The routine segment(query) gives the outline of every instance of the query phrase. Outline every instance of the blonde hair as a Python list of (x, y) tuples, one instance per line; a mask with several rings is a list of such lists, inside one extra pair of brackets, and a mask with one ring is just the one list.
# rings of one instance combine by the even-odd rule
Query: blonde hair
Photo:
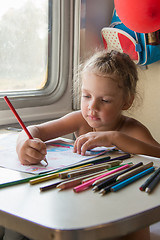
[(136, 87), (138, 79), (138, 74), (136, 65), (127, 54), (118, 52), (119, 51), (111, 50), (109, 53), (107, 50), (103, 50), (96, 53), (83, 63), (80, 67), (79, 75), (81, 80), (83, 74), (86, 72), (92, 72), (99, 76), (108, 77), (110, 76), (113, 80), (117, 81), (119, 87), (123, 88), (125, 96), (128, 97), (130, 96), (135, 97), (136, 91)]

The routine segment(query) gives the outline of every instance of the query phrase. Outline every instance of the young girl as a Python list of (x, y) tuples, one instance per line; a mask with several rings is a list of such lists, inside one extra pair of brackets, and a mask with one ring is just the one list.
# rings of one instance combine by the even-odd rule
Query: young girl
[[(76, 137), (76, 140), (74, 146), (74, 152), (84, 155), (87, 150), (99, 146), (115, 146), (125, 152), (148, 155), (156, 157), (160, 157), (160, 145), (152, 136), (148, 129), (142, 124), (135, 119), (124, 116), (122, 112), (130, 108), (134, 100), (136, 93), (136, 87), (138, 79), (136, 66), (128, 55), (114, 51), (108, 52), (105, 50), (97, 53), (87, 60), (80, 71), (81, 85), (81, 110), (70, 113), (60, 119), (34, 126), (30, 126), (29, 130), (34, 139), (28, 139), (26, 133), (22, 131), (19, 136), (17, 142), (17, 153), (22, 164), (36, 164), (45, 158), (46, 152), (46, 148), (45, 141), (74, 132)], [(120, 239), (138, 240), (143, 239), (149, 239), (149, 228), (146, 228)]]
[(136, 120), (123, 115), (123, 111), (130, 108), (134, 100), (136, 93), (136, 87), (138, 79), (137, 69), (135, 64), (128, 55), (114, 51), (108, 52), (105, 50), (95, 54), (88, 60), (84, 64), (80, 72), (81, 86), (81, 110), (70, 113), (59, 119), (38, 125), (29, 127), (29, 130), (34, 139), (28, 139), (26, 133), (22, 131), (19, 136), (17, 142), (17, 150), (18, 156), (22, 164), (36, 164), (46, 157), (46, 148), (45, 141), (74, 132), (76, 137), (76, 140), (74, 146), (74, 152), (84, 155), (86, 151), (97, 146), (115, 146), (125, 152), (136, 154), (141, 154), (156, 157), (160, 157), (160, 145), (152, 136), (148, 129), (143, 124)]

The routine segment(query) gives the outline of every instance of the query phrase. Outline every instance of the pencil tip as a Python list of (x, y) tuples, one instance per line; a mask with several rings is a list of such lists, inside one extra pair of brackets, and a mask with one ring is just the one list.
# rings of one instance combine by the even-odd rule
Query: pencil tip
[(98, 189), (97, 186), (96, 186), (91, 189), (95, 192), (99, 190)]
[(150, 189), (148, 188), (146, 188), (145, 192), (148, 193), (150, 193)]
[(105, 190), (102, 189), (99, 193), (99, 194), (104, 195), (105, 194)]

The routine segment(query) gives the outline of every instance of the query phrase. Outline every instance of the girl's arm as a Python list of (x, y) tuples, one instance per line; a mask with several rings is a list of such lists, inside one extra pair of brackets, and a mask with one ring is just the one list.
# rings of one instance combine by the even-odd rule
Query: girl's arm
[(84, 120), (82, 117), (80, 110), (76, 112), (70, 113), (59, 119), (48, 122), (34, 126), (31, 126), (28, 128), (33, 138), (34, 139), (29, 139), (24, 131), (21, 132), (17, 140), (17, 144), (16, 149), (20, 162), (25, 165), (32, 164), (36, 164), (40, 162), (40, 161), (44, 159), (47, 152), (46, 150), (46, 146), (44, 142), (45, 141), (71, 133), (77, 131), (81, 128), (82, 123)]
[(122, 151), (134, 154), (140, 154), (147, 155), (155, 157), (160, 157), (160, 145), (152, 136), (147, 128), (140, 123), (136, 122), (132, 124), (132, 129), (130, 125), (130, 124), (125, 128), (124, 128), (122, 133), (122, 131), (113, 131), (91, 132), (81, 136), (75, 141), (74, 151), (79, 153), (80, 154), (84, 155), (86, 151), (87, 150), (91, 149), (97, 146), (116, 146), (117, 148), (122, 150)]

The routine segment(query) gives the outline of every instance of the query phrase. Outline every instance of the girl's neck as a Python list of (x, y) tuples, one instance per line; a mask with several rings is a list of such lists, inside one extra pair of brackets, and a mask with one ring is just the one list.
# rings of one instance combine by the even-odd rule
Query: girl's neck
[(107, 128), (104, 127), (103, 129), (98, 128), (100, 129), (93, 128), (93, 130), (94, 132), (99, 131), (120, 131), (122, 128), (125, 121), (125, 117), (122, 115), (121, 115), (118, 120), (115, 124), (109, 127), (105, 127)]

